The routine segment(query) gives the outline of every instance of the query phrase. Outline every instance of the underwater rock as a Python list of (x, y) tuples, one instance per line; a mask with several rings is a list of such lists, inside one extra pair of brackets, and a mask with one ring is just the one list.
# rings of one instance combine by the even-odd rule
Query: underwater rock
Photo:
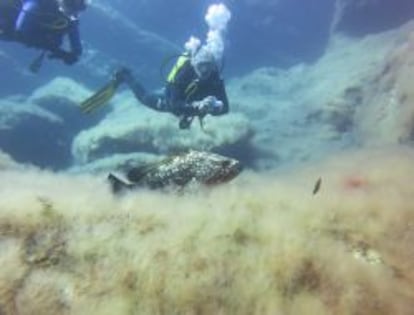
[(341, 134), (352, 132), (354, 125), (354, 116), (356, 109), (356, 105), (350, 102), (347, 102), (341, 99), (342, 100), (328, 102), (323, 109), (319, 109), (311, 112), (307, 114), (306, 119), (306, 123), (311, 124), (326, 125), (331, 126), (332, 130), (332, 137), (340, 138)]
[(57, 77), (46, 84), (33, 91), (32, 95), (29, 97), (29, 101), (60, 117), (66, 133), (71, 142), (73, 137), (81, 130), (96, 124), (100, 120), (102, 119), (107, 112), (109, 106), (105, 109), (93, 115), (83, 115), (79, 109), (79, 105), (81, 101), (89, 96), (92, 92), (82, 85), (71, 79), (66, 77)]
[(84, 99), (88, 97), (92, 92), (86, 88), (82, 85), (71, 79), (66, 77), (57, 77), (52, 80), (46, 84), (34, 90), (30, 97), (30, 101), (37, 103), (42, 103), (42, 99), (53, 97), (67, 99), (71, 101), (75, 104), (80, 103)]
[(356, 124), (359, 140), (362, 145), (377, 145), (402, 143), (407, 144), (411, 143), (414, 139), (414, 107), (412, 106), (414, 102), (414, 57), (412, 53), (414, 49), (414, 21), (405, 26), (400, 34), (399, 45), (396, 45), (394, 49), (387, 54), (382, 65), (374, 73), (372, 77), (364, 87), (364, 93), (363, 102), (356, 112)]
[(63, 165), (69, 162), (70, 155), (68, 154), (70, 142), (67, 141), (67, 135), (60, 117), (36, 105), (29, 103), (24, 100), (8, 100), (4, 99), (0, 101), (0, 148), (18, 162), (27, 163), (31, 163), (38, 166), (55, 168)]
[(36, 85), (32, 77), (28, 76), (26, 71), (17, 58), (13, 55), (13, 51), (9, 50), (3, 49), (5, 47), (0, 47), (0, 64), (1, 74), (0, 95), (2, 96), (16, 94), (20, 94), (32, 88)]
[(70, 167), (67, 171), (70, 173), (93, 173), (97, 174), (106, 173), (113, 171), (117, 171), (124, 172), (129, 169), (138, 165), (153, 163), (154, 161), (158, 161), (163, 157), (157, 154), (153, 154), (142, 152), (136, 153), (125, 153), (113, 154), (109, 156), (101, 158), (85, 164), (77, 165)]
[(14, 169), (18, 169), (21, 168), (21, 165), (15, 161), (13, 159), (10, 155), (1, 151), (0, 152), (0, 170)]
[(9, 154), (19, 162), (30, 163), (38, 166), (59, 169), (66, 167), (70, 164), (72, 159), (70, 149), (74, 137), (81, 130), (97, 123), (104, 115), (103, 111), (93, 116), (82, 115), (78, 107), (78, 101), (89, 95), (90, 91), (69, 78), (58, 77), (45, 85), (35, 90), (30, 97), (20, 96), (9, 97), (0, 101), (0, 135), (0, 148)]
[(376, 33), (385, 31), (399, 26), (408, 21), (414, 17), (414, 2), (411, 0), (374, 0), (336, 0), (337, 4), (337, 10), (336, 14), (338, 19), (336, 23), (336, 31), (344, 32), (351, 35), (362, 36), (371, 33)]
[(166, 154), (170, 152), (180, 152), (191, 148), (199, 150), (212, 150), (223, 147), (229, 148), (233, 145), (249, 147), (252, 134), (251, 124), (243, 114), (236, 113), (218, 117), (206, 117), (204, 124), (205, 127), (203, 131), (195, 120), (190, 130), (180, 130), (178, 126), (178, 119), (172, 115), (153, 111), (137, 104), (129, 95), (127, 98), (120, 98), (121, 102), (115, 106), (114, 111), (107, 115), (98, 125), (80, 132), (73, 141), (72, 148), (72, 155), (76, 164), (83, 164), (117, 153), (137, 153)]
[[(369, 122), (373, 122), (383, 114), (384, 127), (381, 127), (379, 141), (388, 134), (392, 137), (404, 127), (403, 141), (409, 142), (411, 128), (409, 106), (411, 92), (410, 85), (414, 81), (410, 76), (410, 56), (400, 56), (400, 71), (396, 73), (393, 64), (388, 65), (391, 55), (396, 55), (404, 46), (403, 39), (407, 37), (413, 27), (413, 23), (408, 23), (399, 29), (358, 39), (354, 39), (338, 35), (333, 37), (325, 54), (316, 63), (308, 65), (302, 64), (286, 70), (266, 68), (257, 70), (245, 76), (230, 81), (228, 86), (229, 96), (234, 109), (243, 113), (249, 118), (255, 133), (252, 144), (257, 150), (255, 165), (258, 169), (272, 168), (289, 163), (299, 163), (320, 158), (327, 153), (363, 143), (375, 142), (376, 123), (369, 123), (369, 127), (364, 127)], [(394, 97), (384, 92), (392, 74), (391, 80), (398, 81), (401, 87), (405, 85), (404, 91)], [(406, 95), (404, 108), (390, 104), (387, 110), (380, 104), (399, 99), (403, 100)], [(405, 121), (398, 120), (391, 127), (390, 122), (395, 121), (393, 110), (401, 111), (400, 115), (405, 117)], [(382, 71), (391, 65), (391, 72), (381, 77)], [(367, 129), (371, 135), (369, 140), (365, 134)], [(410, 48), (406, 48), (404, 54), (408, 54)], [(407, 71), (403, 71), (405, 63)]]
[(128, 182), (124, 182), (111, 173), (108, 177), (114, 192), (118, 192), (124, 189), (132, 189), (142, 187), (153, 189), (158, 189), (167, 187), (176, 188), (182, 188), (192, 184), (201, 184), (209, 186), (227, 182), (238, 176), (242, 170), (242, 166), (239, 161), (220, 155), (209, 152), (190, 150), (189, 152), (171, 156), (157, 162), (130, 169), (127, 173)]

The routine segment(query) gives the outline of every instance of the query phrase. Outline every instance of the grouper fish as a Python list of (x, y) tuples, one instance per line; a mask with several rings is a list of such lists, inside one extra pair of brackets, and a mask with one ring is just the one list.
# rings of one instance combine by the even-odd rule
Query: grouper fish
[(126, 176), (127, 180), (124, 180), (111, 173), (108, 176), (113, 192), (117, 193), (129, 189), (134, 189), (139, 187), (152, 189), (175, 188), (183, 188), (187, 186), (191, 183), (196, 183), (209, 186), (227, 182), (236, 177), (242, 170), (242, 166), (240, 162), (234, 159), (210, 152), (191, 150), (188, 152), (168, 157), (160, 161), (133, 168), (127, 171)]

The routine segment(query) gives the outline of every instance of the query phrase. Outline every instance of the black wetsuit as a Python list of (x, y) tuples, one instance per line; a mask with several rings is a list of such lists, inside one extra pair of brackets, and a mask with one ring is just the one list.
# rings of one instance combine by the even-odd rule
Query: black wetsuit
[[(62, 59), (65, 63), (70, 64), (76, 62), (82, 53), (82, 47), (79, 34), (78, 24), (78, 20), (67, 17), (60, 11), (56, 1), (36, 0), (23, 0), (18, 3), (19, 7), (9, 5), (7, 13), (5, 10), (0, 16), (0, 28), (3, 23), (3, 34), (0, 39), (7, 40), (17, 41), (32, 47), (49, 51), (52, 58)], [(61, 48), (65, 36), (67, 36), (71, 50), (67, 51)]]
[(135, 78), (131, 77), (127, 83), (138, 100), (145, 105), (158, 111), (169, 112), (177, 116), (198, 116), (197, 109), (192, 106), (193, 102), (201, 100), (208, 96), (214, 96), (219, 100), (223, 102), (221, 109), (214, 112), (210, 112), (211, 115), (221, 115), (226, 114), (229, 110), (229, 104), (223, 81), (220, 77), (219, 72), (215, 70), (206, 80), (199, 80), (189, 59), (181, 68), (176, 75), (173, 82), (168, 82), (163, 93), (148, 93), (143, 87)]

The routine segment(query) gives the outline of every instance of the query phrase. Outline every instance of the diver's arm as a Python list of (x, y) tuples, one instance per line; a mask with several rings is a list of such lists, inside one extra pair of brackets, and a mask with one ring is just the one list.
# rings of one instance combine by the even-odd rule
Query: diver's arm
[(166, 104), (167, 108), (162, 111), (168, 111), (172, 113), (177, 116), (193, 116), (198, 114), (197, 110), (189, 103), (185, 101), (184, 91), (182, 91), (182, 86), (173, 83), (167, 85), (166, 90)]

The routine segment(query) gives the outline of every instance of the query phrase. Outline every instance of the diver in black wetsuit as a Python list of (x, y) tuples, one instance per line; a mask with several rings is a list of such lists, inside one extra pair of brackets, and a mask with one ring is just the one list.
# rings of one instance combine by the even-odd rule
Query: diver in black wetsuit
[(138, 82), (129, 69), (125, 68), (118, 69), (114, 74), (111, 82), (93, 96), (81, 104), (81, 109), (85, 112), (90, 112), (110, 99), (119, 85), (123, 83), (127, 84), (134, 94), (137, 99), (143, 104), (157, 111), (169, 112), (180, 118), (179, 128), (184, 129), (189, 128), (194, 117), (198, 117), (201, 119), (208, 114), (215, 116), (226, 114), (229, 110), (229, 104), (223, 81), (220, 77), (220, 73), (214, 55), (209, 51), (207, 47), (203, 47), (190, 58), (190, 54), (184, 54), (179, 57), (175, 65), (171, 71), (167, 79), (167, 83), (162, 93), (150, 93)]
[(169, 112), (180, 117), (180, 127), (184, 129), (189, 127), (192, 117), (197, 116), (202, 117), (208, 114), (216, 116), (224, 114), (229, 111), (229, 105), (223, 81), (220, 77), (219, 71), (213, 55), (206, 49), (202, 49), (192, 58), (186, 55), (180, 57), (168, 77), (166, 86), (163, 93), (159, 94), (153, 93), (148, 93), (138, 81), (134, 78), (129, 70), (124, 68), (115, 72), (114, 77), (119, 82), (125, 82), (130, 88), (138, 100), (145, 105), (158, 111)]
[[(14, 41), (48, 52), (48, 58), (60, 59), (66, 64), (70, 65), (76, 63), (82, 53), (82, 46), (79, 33), (78, 24), (78, 13), (86, 8), (85, 0), (7, 0), (0, 8), (0, 39), (10, 41)], [(62, 48), (63, 43), (66, 36), (69, 42), (70, 50), (68, 51)]]

